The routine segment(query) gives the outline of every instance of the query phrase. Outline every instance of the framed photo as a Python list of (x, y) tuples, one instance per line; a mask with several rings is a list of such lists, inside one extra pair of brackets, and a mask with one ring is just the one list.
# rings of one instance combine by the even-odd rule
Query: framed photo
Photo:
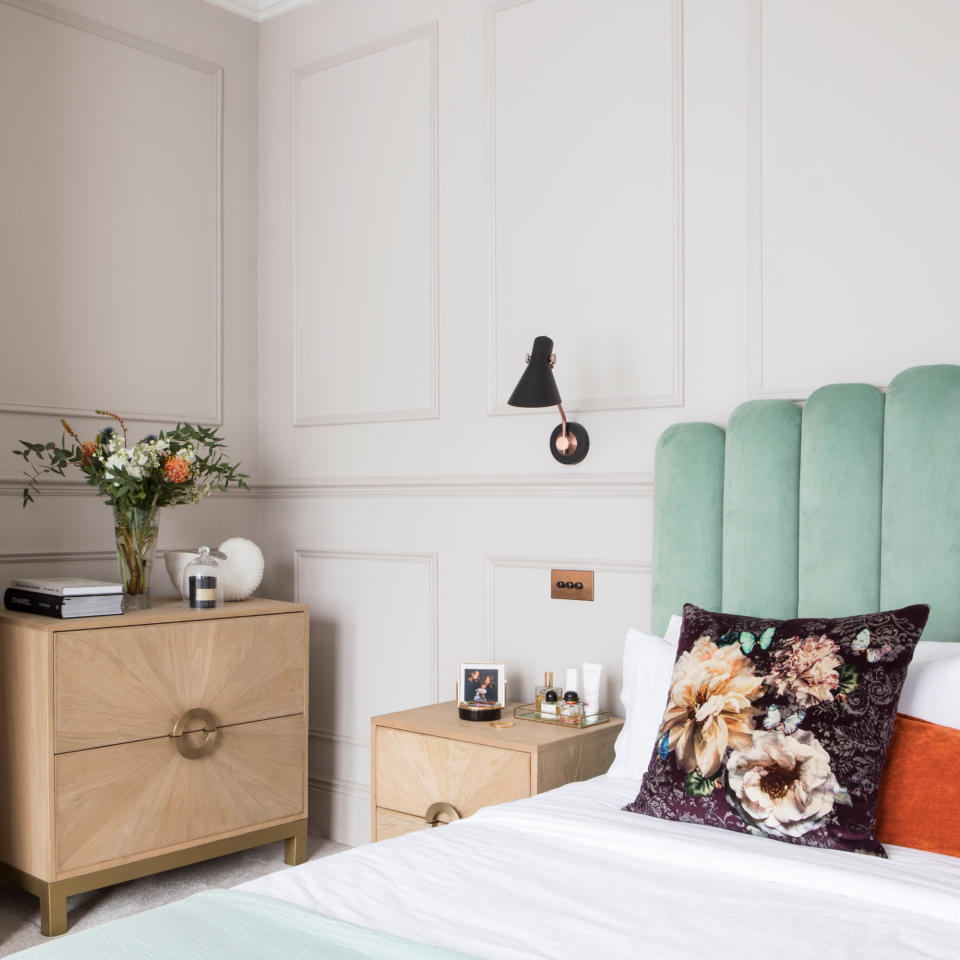
[(460, 662), (457, 687), (458, 691), (458, 700), (461, 704), (475, 707), (488, 706), (504, 707), (506, 703), (506, 691), (505, 668), (503, 662)]

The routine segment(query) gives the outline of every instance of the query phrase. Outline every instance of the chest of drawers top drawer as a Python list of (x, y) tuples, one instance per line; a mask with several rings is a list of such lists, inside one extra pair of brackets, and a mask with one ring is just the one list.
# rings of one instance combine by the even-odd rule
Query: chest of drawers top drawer
[(57, 754), (168, 735), (183, 714), (198, 707), (211, 713), (218, 727), (298, 714), (304, 712), (305, 618), (301, 612), (152, 624), (149, 629), (125, 626), (58, 632), (54, 639), (54, 692), (55, 750)]

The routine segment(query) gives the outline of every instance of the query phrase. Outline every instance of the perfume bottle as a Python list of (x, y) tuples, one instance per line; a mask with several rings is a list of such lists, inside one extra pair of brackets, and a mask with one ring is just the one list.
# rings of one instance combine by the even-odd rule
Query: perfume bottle
[(554, 688), (549, 688), (544, 695), (540, 708), (539, 713), (544, 716), (559, 716), (559, 712), (558, 708), (560, 704), (559, 698)]
[(568, 690), (564, 695), (560, 706), (561, 720), (572, 723), (577, 722), (577, 719), (583, 715), (583, 706), (576, 690)]
[(554, 686), (553, 673), (550, 671), (546, 671), (544, 677), (544, 684), (535, 687), (535, 708), (536, 712), (542, 712), (543, 704), (545, 700), (546, 693), (552, 689), (556, 695), (555, 703), (563, 694), (562, 688)]

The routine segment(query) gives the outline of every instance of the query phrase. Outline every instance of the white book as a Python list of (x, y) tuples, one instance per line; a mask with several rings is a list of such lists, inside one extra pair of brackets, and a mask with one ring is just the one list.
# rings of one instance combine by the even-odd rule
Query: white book
[(11, 586), (19, 589), (63, 597), (74, 597), (96, 595), (118, 594), (122, 593), (122, 584), (106, 581), (72, 577), (63, 578), (18, 578), (11, 581)]

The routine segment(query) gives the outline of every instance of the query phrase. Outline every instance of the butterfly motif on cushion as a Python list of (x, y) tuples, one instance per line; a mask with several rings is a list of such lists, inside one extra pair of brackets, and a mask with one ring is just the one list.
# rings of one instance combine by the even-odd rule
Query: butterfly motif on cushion
[(894, 651), (893, 645), (886, 643), (873, 647), (870, 632), (868, 628), (862, 628), (855, 637), (851, 642), (851, 648), (853, 652), (859, 653), (864, 652), (869, 663), (874, 663), (882, 660)]
[(775, 729), (787, 735), (795, 733), (806, 716), (804, 709), (798, 709), (793, 713), (788, 715), (786, 707), (782, 710), (777, 704), (770, 704), (767, 709), (763, 724), (764, 728), (768, 730)]
[(756, 646), (765, 651), (770, 647), (776, 628), (770, 627), (761, 633), (759, 640), (753, 632), (730, 630), (716, 641), (718, 647), (728, 646), (738, 642), (744, 655), (750, 655)]
[(661, 760), (666, 760), (669, 754), (669, 732), (664, 733), (657, 746), (657, 754)]

